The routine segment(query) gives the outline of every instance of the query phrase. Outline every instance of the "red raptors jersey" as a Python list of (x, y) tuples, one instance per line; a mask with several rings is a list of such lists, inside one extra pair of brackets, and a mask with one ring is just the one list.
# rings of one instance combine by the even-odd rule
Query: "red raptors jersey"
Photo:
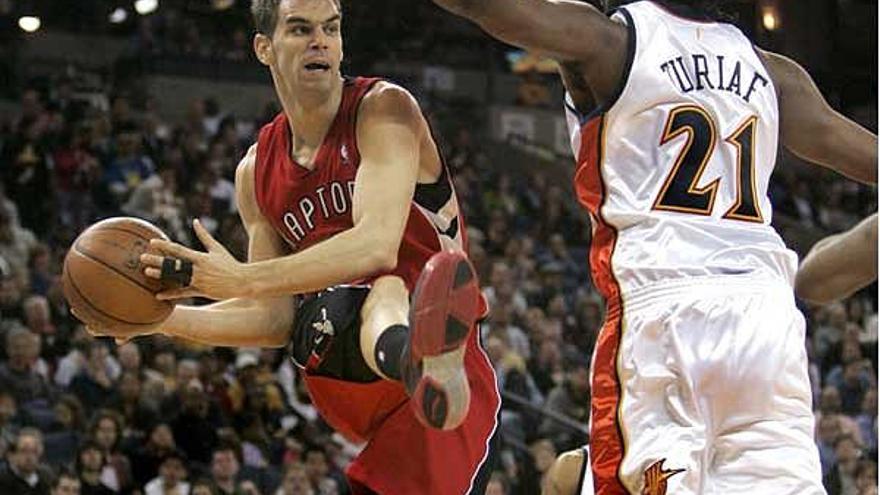
[[(313, 169), (308, 170), (291, 158), (291, 137), (288, 121), (283, 112), (261, 129), (258, 140), (255, 174), (255, 192), (257, 202), (264, 216), (268, 219), (294, 252), (308, 247), (353, 227), (352, 212), (353, 191), (360, 160), (356, 137), (357, 112), (362, 98), (381, 79), (373, 78), (345, 79), (340, 107), (316, 155)], [(389, 273), (402, 277), (411, 292), (424, 265), (433, 254), (445, 248), (465, 249), (465, 230), (449, 175), (444, 166), (441, 176), (435, 183), (417, 185), (398, 255), (398, 266)], [(350, 438), (361, 440), (369, 439), (379, 423), (408, 398), (400, 384), (383, 380), (374, 384), (355, 384), (306, 374), (306, 381), (313, 401), (327, 421), (336, 429)], [(377, 273), (364, 280), (351, 280), (348, 284), (368, 282), (386, 273)]]
[[(353, 227), (352, 204), (354, 185), (360, 161), (356, 135), (357, 112), (362, 98), (380, 79), (376, 78), (345, 79), (339, 110), (316, 154), (314, 167), (311, 171), (296, 163), (290, 155), (291, 139), (288, 121), (283, 111), (259, 132), (255, 176), (256, 199), (261, 211), (295, 252)], [(442, 248), (465, 248), (465, 228), (445, 165), (444, 171), (436, 183), (417, 185), (408, 220), (398, 254), (398, 265), (391, 273), (400, 276), (411, 291), (423, 266), (431, 256)]]

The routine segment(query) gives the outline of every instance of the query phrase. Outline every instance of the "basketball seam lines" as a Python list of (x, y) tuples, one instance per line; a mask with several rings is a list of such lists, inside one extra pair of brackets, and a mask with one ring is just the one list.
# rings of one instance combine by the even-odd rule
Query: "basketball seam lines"
[[(154, 294), (154, 289), (144, 285), (140, 282), (129, 277), (126, 273), (119, 270), (113, 266), (98, 258), (91, 252), (80, 247), (80, 242), (77, 242), (74, 246), (74, 250), (78, 253), (89, 259), (99, 263), (107, 268), (120, 275), (127, 280), (133, 283), (143, 289), (146, 290), (152, 294)], [(133, 232), (124, 229), (106, 228), (106, 230), (116, 230), (125, 232), (133, 235)]]
[(132, 326), (145, 326), (154, 325), (162, 322), (165, 318), (150, 322), (135, 322), (123, 319), (104, 311), (96, 306), (85, 296), (76, 283), (74, 277), (68, 273), (67, 277), (72, 287), (83, 302), (91, 308), (104, 316)]

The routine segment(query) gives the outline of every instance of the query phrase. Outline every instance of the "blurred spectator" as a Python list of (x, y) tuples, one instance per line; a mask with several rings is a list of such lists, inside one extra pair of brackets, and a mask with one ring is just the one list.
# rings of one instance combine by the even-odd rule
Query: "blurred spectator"
[[(40, 296), (44, 296), (48, 293), (52, 280), (53, 275), (51, 272), (51, 252), (45, 244), (38, 243), (33, 249), (30, 254), (30, 259), (28, 267), (30, 276), (29, 285), (31, 291)], [(48, 310), (48, 302), (47, 304), (47, 312)]]
[(187, 458), (185, 454), (178, 450), (172, 450), (162, 457), (159, 466), (159, 475), (147, 483), (144, 487), (144, 495), (188, 495), (190, 491), (190, 484), (186, 481), (188, 475), (187, 462)]
[(878, 397), (876, 386), (867, 391), (863, 396), (860, 413), (856, 418), (862, 442), (866, 450), (872, 458), (877, 459), (878, 441), (878, 430), (877, 426), (878, 406)]
[(118, 394), (115, 401), (110, 403), (109, 407), (122, 414), (127, 431), (125, 433), (132, 436), (143, 436), (149, 428), (159, 418), (159, 411), (157, 405), (145, 398), (142, 392), (142, 380), (138, 372), (124, 371), (121, 376), (118, 385)]
[(539, 439), (532, 444), (530, 448), (530, 452), (534, 461), (534, 480), (525, 485), (528, 487), (523, 493), (540, 493), (544, 491), (546, 476), (554, 462), (557, 454), (557, 450), (552, 441), (545, 439)]
[(229, 50), (225, 53), (225, 57), (230, 60), (241, 62), (248, 60), (251, 56), (252, 52), (249, 42), (248, 36), (244, 29), (240, 28), (232, 32), (232, 45)]
[(32, 428), (23, 428), (18, 434), (10, 450), (7, 454), (8, 465), (0, 474), (0, 493), (20, 495), (45, 495), (49, 494), (52, 475), (49, 467), (44, 464), (42, 460), (44, 446), (43, 437), (39, 430)]
[(190, 495), (218, 495), (218, 490), (216, 486), (208, 479), (204, 478), (200, 478), (192, 483), (192, 486), (190, 491)]
[(116, 390), (113, 370), (108, 365), (109, 351), (105, 343), (101, 341), (93, 341), (87, 348), (84, 366), (71, 382), (70, 389), (82, 402), (88, 411), (92, 411), (111, 403), (115, 400)]
[(55, 478), (51, 486), (50, 495), (81, 495), (81, 482), (76, 474), (64, 469)]
[(46, 406), (55, 394), (44, 377), (35, 370), (40, 351), (40, 338), (28, 329), (21, 327), (15, 327), (7, 332), (5, 340), (5, 346), (7, 358), (4, 362), (0, 362), (0, 390), (10, 391), (19, 405), (37, 401), (44, 401)]
[(303, 464), (299, 462), (292, 462), (286, 466), (282, 484), (275, 493), (274, 495), (315, 495), (315, 491), (311, 484), (307, 471)]
[(152, 427), (146, 437), (146, 442), (130, 454), (131, 463), (134, 480), (137, 486), (143, 486), (158, 474), (160, 464), (163, 458), (176, 450), (175, 440), (171, 430), (167, 423), (159, 422)]
[[(590, 389), (589, 362), (585, 359), (571, 359), (566, 366), (566, 377), (564, 381), (551, 390), (544, 405), (544, 409), (553, 411), (582, 424), (587, 424), (589, 417)], [(564, 451), (578, 446), (582, 441), (580, 432), (575, 432), (549, 417), (545, 417), (538, 430), (538, 435), (550, 439)]]
[(842, 435), (838, 439), (835, 445), (835, 450), (837, 462), (823, 481), (829, 495), (846, 495), (858, 493), (856, 486), (856, 479), (858, 464), (862, 454), (858, 442), (851, 435)]
[(62, 225), (78, 231), (88, 224), (94, 211), (91, 193), (92, 189), (98, 184), (101, 175), (100, 164), (97, 159), (88, 148), (90, 130), (83, 124), (62, 134), (60, 145), (53, 155), (55, 181), (57, 190), (59, 221)]
[(485, 495), (509, 495), (511, 494), (508, 480), (507, 479), (502, 472), (497, 471), (492, 473), (488, 482)]
[(162, 226), (175, 236), (184, 230), (184, 200), (180, 197), (177, 185), (176, 170), (167, 165), (159, 165), (158, 173), (150, 176), (135, 186), (129, 198), (122, 206), (121, 210), (127, 214), (143, 218)]
[(515, 287), (513, 279), (513, 274), (509, 266), (504, 261), (498, 261), (492, 264), (489, 285), (483, 289), (483, 293), (489, 303), (490, 307), (499, 304), (512, 304), (515, 314), (524, 314), (528, 306), (524, 295)]
[(877, 461), (870, 459), (861, 459), (858, 464), (856, 474), (856, 486), (857, 492), (861, 495), (876, 495), (878, 490), (877, 479), (878, 481)]
[(23, 280), (29, 280), (28, 264), (31, 252), (37, 247), (37, 241), (33, 232), (15, 223), (6, 208), (0, 207), (0, 254), (9, 265), (11, 273), (6, 275), (13, 275)]
[(0, 459), (12, 443), (13, 443), (18, 432), (22, 425), (17, 406), (16, 399), (8, 390), (0, 389)]
[(511, 349), (522, 357), (527, 360), (531, 357), (531, 346), (528, 337), (522, 329), (513, 324), (513, 308), (511, 304), (502, 304), (493, 308), (487, 326), (490, 332), (504, 337), (510, 345)]
[(141, 367), (142, 363), (141, 351), (137, 344), (129, 342), (122, 345), (117, 348), (118, 360), (122, 372), (134, 373), (135, 374), (140, 375), (142, 371)]
[(69, 394), (65, 394), (60, 396), (54, 407), (55, 425), (50, 431), (64, 431), (76, 434), (83, 431), (85, 423), (85, 412), (82, 404), (76, 396)]
[(344, 475), (337, 470), (333, 469), (328, 461), (326, 452), (321, 448), (316, 447), (306, 448), (304, 456), (305, 470), (309, 480), (312, 486), (317, 492), (322, 494), (331, 490), (331, 487), (336, 486), (338, 491), (338, 486), (347, 486)]
[(86, 441), (79, 449), (77, 456), (77, 470), (82, 484), (81, 491), (82, 495), (111, 495), (116, 493), (103, 483), (101, 479), (101, 474), (105, 465), (105, 458), (102, 449), (93, 441)]
[(41, 295), (33, 295), (26, 298), (23, 303), (24, 323), (29, 330), (40, 338), (41, 342), (41, 356), (53, 362), (61, 357), (64, 346), (63, 336), (59, 335), (55, 326), (52, 321), (48, 300)]
[(835, 447), (836, 442), (840, 435), (840, 426), (839, 417), (834, 414), (823, 414), (818, 422), (817, 446), (818, 446), (823, 477), (828, 476), (837, 462)]
[(239, 480), (238, 476), (241, 468), (237, 455), (236, 450), (232, 445), (222, 443), (212, 452), (211, 467), (212, 484), (217, 488), (218, 495), (243, 495), (242, 491), (238, 488), (237, 484)]
[(171, 421), (171, 425), (177, 447), (191, 460), (207, 465), (211, 460), (211, 454), (218, 441), (217, 431), (223, 424), (216, 406), (211, 403), (200, 381), (196, 378), (192, 378), (189, 382), (180, 384), (177, 395), (181, 404), (180, 413)]
[[(69, 348), (67, 353), (57, 361), (56, 371), (53, 379), (56, 386), (63, 388), (68, 388), (75, 377), (79, 375), (86, 366), (88, 348), (92, 345), (92, 340), (82, 325), (77, 325), (69, 339), (68, 345)], [(112, 366), (109, 355), (107, 365)]]
[(126, 491), (132, 487), (133, 482), (130, 462), (126, 455), (122, 453), (120, 447), (123, 431), (122, 420), (118, 412), (108, 409), (96, 411), (89, 429), (89, 436), (96, 446), (101, 449), (105, 463), (101, 472), (100, 478), (103, 484), (115, 492)]
[(103, 180), (106, 186), (114, 197), (115, 205), (120, 205), (124, 203), (134, 189), (144, 180), (153, 174), (154, 167), (152, 161), (146, 156), (141, 153), (141, 145), (142, 135), (135, 124), (127, 122), (116, 128), (114, 137), (115, 149), (115, 158), (104, 171)]
[(50, 164), (41, 137), (45, 129), (46, 121), (40, 118), (34, 119), (27, 117), (20, 121), (18, 134), (4, 147), (0, 161), (5, 164), (2, 174), (3, 183), (7, 185), (7, 195), (18, 207), (22, 227), (34, 232), (38, 235), (44, 235), (48, 233), (53, 210), (54, 188), (50, 187), (51, 183)]

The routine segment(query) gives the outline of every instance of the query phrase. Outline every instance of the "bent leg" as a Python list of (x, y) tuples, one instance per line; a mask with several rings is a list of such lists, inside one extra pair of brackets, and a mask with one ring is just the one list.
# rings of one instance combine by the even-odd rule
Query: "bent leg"
[(388, 275), (375, 280), (361, 310), (360, 346), (364, 360), (375, 373), (386, 379), (401, 380), (399, 367), (403, 349), (409, 336), (408, 317), (410, 307), (408, 290), (400, 277)]
[(395, 276), (384, 276), (375, 280), (361, 311), (360, 347), (364, 360), (378, 376), (403, 382), (413, 402), (417, 417), (427, 426), (444, 430), (456, 428), (464, 419), (470, 404), (470, 389), (464, 364), (466, 342), (475, 327), (479, 314), (481, 296), (473, 267), (462, 252), (442, 251), (434, 255), (425, 266), (416, 285), (411, 303), (403, 280)]

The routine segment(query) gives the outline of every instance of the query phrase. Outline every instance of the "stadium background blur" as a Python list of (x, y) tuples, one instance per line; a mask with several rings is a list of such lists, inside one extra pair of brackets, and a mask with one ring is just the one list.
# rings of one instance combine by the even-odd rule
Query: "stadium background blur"
[[(234, 205), (233, 170), (257, 131), (278, 109), (267, 72), (253, 58), (246, 0), (113, 1), (83, 0), (76, 2), (0, 0), (0, 413), (0, 493), (45, 493), (61, 471), (80, 478), (83, 493), (167, 493), (316, 494), (348, 493), (341, 472), (357, 449), (326, 428), (310, 405), (283, 350), (211, 349), (158, 337), (142, 338), (123, 346), (89, 338), (68, 312), (58, 284), (62, 258), (75, 235), (98, 218), (130, 214), (153, 221), (175, 239), (193, 246), (190, 222), (196, 217), (241, 259), (247, 242)], [(437, 130), (470, 226), (470, 251), (493, 309), (482, 336), (504, 392), (500, 453), (491, 493), (538, 493), (541, 477), (557, 453), (584, 443), (589, 398), (589, 357), (604, 307), (590, 281), (585, 259), (590, 236), (587, 215), (572, 201), (572, 161), (562, 120), (561, 89), (552, 64), (489, 40), (474, 27), (441, 12), (426, 0), (344, 1), (345, 73), (386, 75), (414, 92)], [(819, 449), (826, 483), (830, 494), (877, 493), (877, 284), (842, 302), (820, 308), (804, 305)], [(738, 25), (762, 47), (790, 55), (808, 68), (833, 107), (877, 132), (877, 4), (866, 0), (754, 1), (733, 3)], [(877, 209), (875, 192), (781, 153), (771, 187), (775, 227), (801, 256), (818, 238), (847, 228)], [(29, 33), (21, 16), (39, 16), (41, 27)]]

